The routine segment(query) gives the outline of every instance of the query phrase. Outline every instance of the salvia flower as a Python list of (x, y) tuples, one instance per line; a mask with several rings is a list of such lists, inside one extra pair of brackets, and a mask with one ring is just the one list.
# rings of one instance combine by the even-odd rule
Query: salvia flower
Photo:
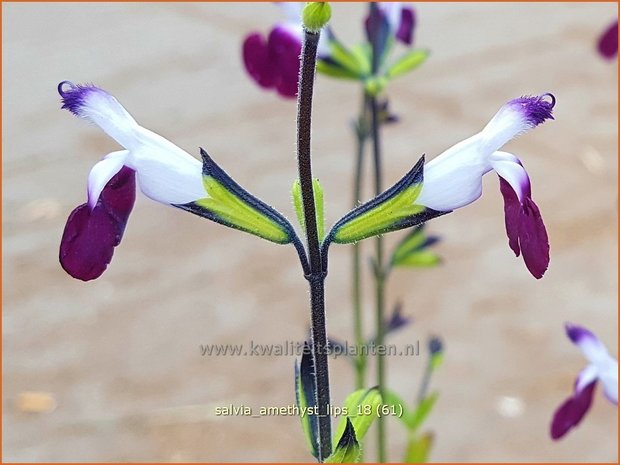
[(508, 141), (551, 118), (556, 99), (550, 94), (539, 96), (517, 98), (504, 105), (480, 132), (450, 148), (426, 164), (423, 156), (399, 182), (378, 196), (348, 213), (333, 226), (327, 237), (325, 247), (332, 241), (338, 243), (351, 243), (369, 237), (418, 225), (472, 203), (482, 195), (482, 178), (487, 173), (494, 170), (499, 177), (500, 189), (504, 199), (505, 224), (510, 247), (518, 257), (521, 253), (529, 271), (537, 278), (541, 278), (548, 267), (549, 259), (549, 246), (547, 233), (538, 206), (533, 202), (529, 176), (517, 156), (498, 150)]
[(282, 215), (243, 189), (201, 149), (202, 163), (163, 137), (140, 126), (118, 101), (106, 91), (91, 85), (78, 85), (65, 81), (57, 86), (63, 102), (62, 108), (97, 125), (125, 149), (110, 153), (93, 167), (88, 177), (87, 202), (74, 209), (67, 221), (61, 242), (59, 258), (62, 266), (73, 277), (86, 281), (100, 277), (110, 262), (115, 248), (121, 241), (129, 215), (135, 202), (136, 182), (143, 193), (152, 200), (184, 210), (224, 225), (253, 234), (275, 243), (289, 244), (295, 236), (292, 226)]
[(517, 98), (504, 105), (481, 132), (453, 146), (425, 165), (423, 187), (416, 203), (437, 211), (450, 211), (467, 205), (478, 199), (482, 193), (482, 176), (493, 170), (499, 176), (500, 190), (504, 199), (505, 224), (510, 247), (517, 256), (522, 255), (528, 269), (534, 277), (541, 278), (548, 267), (549, 259), (549, 246), (547, 233), (538, 207), (532, 199), (530, 179), (521, 162), (516, 156), (499, 150), (510, 140), (549, 119), (553, 119), (552, 112), (556, 100), (550, 93), (539, 96)]
[[(259, 86), (268, 89), (275, 89), (281, 97), (294, 98), (297, 92), (303, 31), (301, 21), (301, 14), (303, 3), (283, 2), (278, 4), (286, 19), (276, 24), (266, 38), (260, 32), (253, 32), (245, 38), (242, 49), (243, 60), (247, 72)], [(318, 53), (319, 57), (326, 53), (324, 40), (320, 40)]]
[(608, 400), (614, 404), (618, 404), (618, 361), (610, 356), (606, 348), (594, 334), (585, 328), (567, 323), (565, 328), (567, 335), (572, 342), (577, 345), (589, 363), (579, 374), (576, 380), (572, 394), (554, 413), (550, 432), (553, 439), (558, 440), (579, 424), (589, 409), (591, 405), (595, 388), (598, 381), (602, 384), (604, 393)]
[(125, 149), (108, 154), (92, 168), (88, 178), (88, 201), (73, 211), (67, 222), (60, 247), (60, 260), (64, 269), (74, 277), (84, 280), (94, 279), (101, 275), (111, 260), (114, 248), (119, 244), (135, 200), (135, 185), (136, 177), (141, 191), (150, 199), (169, 205), (189, 203), (207, 196), (203, 186), (201, 162), (164, 138), (140, 126), (117, 100), (102, 89), (89, 85), (76, 85), (66, 80), (58, 85), (64, 109), (97, 125)]

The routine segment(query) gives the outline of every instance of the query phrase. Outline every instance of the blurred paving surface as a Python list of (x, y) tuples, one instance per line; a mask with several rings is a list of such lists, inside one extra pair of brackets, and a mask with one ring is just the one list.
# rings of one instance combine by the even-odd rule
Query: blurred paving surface
[[(140, 197), (112, 264), (101, 279), (85, 284), (67, 277), (57, 262), (59, 240), (68, 212), (85, 199), (85, 181), (91, 165), (118, 146), (101, 132), (60, 110), (56, 86), (59, 81), (94, 82), (115, 94), (139, 121), (197, 156), (201, 145), (244, 186), (293, 218), (288, 191), (296, 173), (294, 154), (294, 104), (261, 91), (244, 75), (239, 50), (244, 34), (255, 29), (266, 31), (280, 13), (270, 4), (69, 4), (3, 4), (3, 309), (3, 455), (5, 461), (308, 461), (296, 417), (215, 417), (217, 405), (277, 406), (293, 404), (293, 357), (202, 357), (200, 344), (278, 343), (305, 338), (308, 294), (294, 252), (224, 228)], [(483, 198), (472, 206), (432, 222), (429, 229), (445, 238), (439, 249), (444, 265), (429, 271), (399, 271), (387, 289), (390, 303), (400, 299), (416, 323), (390, 339), (399, 346), (438, 333), (446, 342), (445, 364), (432, 383), (442, 394), (428, 424), (437, 434), (434, 461), (617, 461), (617, 411), (597, 392), (593, 408), (581, 427), (558, 444), (547, 438), (551, 413), (570, 392), (575, 375), (586, 363), (562, 333), (565, 320), (587, 325), (617, 354), (617, 202), (617, 69), (597, 56), (594, 46), (597, 35), (618, 15), (615, 4), (444, 4), (418, 4), (417, 44), (432, 49), (432, 57), (419, 71), (394, 83), (389, 92), (393, 109), (403, 121), (385, 131), (386, 185), (398, 179), (423, 152), (430, 157), (480, 129), (501, 104), (516, 96), (551, 91), (557, 96), (556, 119), (506, 147), (523, 159), (533, 180), (534, 195), (544, 215), (552, 244), (552, 264), (543, 281), (535, 281), (507, 247), (497, 180), (488, 175)], [(347, 211), (351, 199), (352, 141), (348, 123), (358, 108), (359, 88), (320, 76), (315, 89), (314, 168), (326, 191), (328, 224)], [(349, 249), (333, 246), (327, 292), (330, 334), (350, 340)], [(425, 360), (423, 356), (390, 359), (389, 384), (405, 398), (413, 399)], [(347, 43), (361, 38), (362, 5), (335, 4), (332, 24)], [(349, 364), (340, 358), (330, 364), (334, 404), (339, 404), (353, 384)], [(400, 460), (405, 440), (395, 420), (389, 426), (391, 459)], [(28, 414), (17, 407), (32, 392), (41, 412)], [(368, 284), (368, 329), (371, 323), (371, 288)], [(391, 245), (402, 236), (396, 233), (386, 239)]]

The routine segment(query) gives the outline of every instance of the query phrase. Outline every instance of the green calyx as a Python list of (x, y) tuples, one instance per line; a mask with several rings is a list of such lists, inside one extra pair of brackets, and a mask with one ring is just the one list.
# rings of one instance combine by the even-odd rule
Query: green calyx
[(355, 242), (369, 237), (379, 235), (397, 229), (396, 225), (402, 220), (420, 213), (426, 210), (424, 206), (413, 204), (421, 191), (422, 183), (408, 187), (394, 196), (340, 226), (336, 231), (333, 238), (334, 242), (343, 244)]
[(288, 232), (280, 225), (246, 202), (233, 194), (228, 190), (217, 180), (210, 176), (203, 176), (203, 183), (209, 197), (196, 201), (195, 204), (210, 211), (229, 226), (255, 235), (275, 243), (282, 244), (290, 243), (290, 238)]
[(185, 204), (173, 205), (176, 207), (190, 212), (223, 225), (249, 233), (278, 244), (287, 244), (293, 241), (295, 233), (293, 228), (286, 218), (273, 208), (251, 194), (236, 183), (202, 148), (201, 153), (203, 160), (203, 168), (202, 179), (206, 194), (204, 198)]
[[(315, 178), (313, 181), (313, 191), (315, 206), (317, 228), (319, 241), (322, 241), (324, 237), (324, 206), (323, 189), (319, 182), (319, 180)], [(303, 210), (303, 204), (300, 180), (298, 178), (294, 182), (291, 190), (294, 208), (300, 225), (304, 232), (306, 228), (305, 223), (305, 218)]]

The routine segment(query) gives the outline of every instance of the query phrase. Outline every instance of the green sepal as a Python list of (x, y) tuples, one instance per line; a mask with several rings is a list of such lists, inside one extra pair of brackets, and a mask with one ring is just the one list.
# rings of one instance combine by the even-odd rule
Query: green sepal
[(408, 441), (404, 463), (425, 463), (428, 461), (428, 457), (434, 441), (434, 435), (430, 431), (418, 437), (413, 437)]
[(429, 56), (429, 51), (417, 49), (408, 52), (389, 67), (385, 73), (386, 78), (393, 79), (408, 73), (412, 71), (422, 64)]
[(411, 413), (403, 399), (396, 393), (392, 390), (388, 390), (384, 395), (384, 404), (395, 407), (396, 412), (402, 411), (402, 415), (398, 416), (399, 420), (403, 423), (408, 426), (408, 422), (411, 415)]
[(354, 426), (347, 416), (343, 432), (333, 453), (329, 457), (325, 459), (324, 463), (356, 463), (359, 461), (361, 453), (361, 448), (357, 438)]
[(428, 416), (432, 410), (438, 398), (439, 394), (436, 390), (433, 393), (427, 396), (419, 403), (417, 407), (409, 417), (407, 421), (407, 425), (411, 431), (414, 431), (421, 426)]
[(203, 198), (190, 203), (175, 206), (229, 227), (247, 232), (272, 242), (280, 244), (287, 244), (291, 242), (295, 234), (293, 228), (286, 218), (272, 207), (255, 197), (240, 186), (221, 168), (210, 157), (205, 150), (200, 148), (203, 161), (203, 182), (207, 196)]
[[(313, 181), (313, 191), (315, 206), (316, 218), (319, 241), (323, 240), (325, 232), (324, 223), (324, 202), (323, 189), (318, 179), (314, 178)], [(300, 226), (305, 233), (305, 218), (303, 210), (303, 204), (300, 180), (296, 178), (291, 189), (294, 207)]]
[(331, 17), (331, 5), (327, 2), (307, 2), (302, 11), (302, 22), (304, 27), (309, 31), (313, 33), (319, 32), (329, 21)]
[(370, 64), (369, 57), (358, 49), (351, 50), (344, 46), (335, 36), (328, 27), (325, 32), (330, 55), (320, 57), (317, 61), (317, 71), (333, 77), (358, 80), (363, 80), (370, 72)]
[[(299, 412), (303, 433), (310, 451), (314, 457), (318, 457), (318, 440), (316, 435), (317, 429), (316, 400), (313, 375), (314, 369), (314, 365), (311, 352), (307, 343), (304, 343), (304, 350), (300, 364), (295, 360), (295, 384), (296, 402)], [(309, 408), (311, 413), (306, 413)]]
[(422, 188), (423, 177), (424, 155), (407, 174), (392, 187), (368, 202), (359, 206), (340, 219), (332, 228), (326, 240), (342, 244), (356, 242), (366, 238), (418, 225), (428, 220), (447, 213), (436, 211), (420, 205), (416, 205), (415, 202)]
[(351, 421), (356, 433), (356, 437), (361, 441), (364, 437), (372, 423), (378, 416), (378, 410), (382, 403), (381, 395), (377, 386), (369, 389), (359, 389), (348, 395), (343, 405), (343, 410), (348, 417), (341, 419), (335, 432), (335, 438), (340, 437), (344, 432), (349, 421)]
[(424, 233), (424, 227), (422, 225), (415, 228), (397, 245), (392, 254), (391, 261), (392, 266), (427, 267), (431, 267), (438, 264), (442, 261), (439, 256), (426, 248), (440, 240), (434, 236), (426, 236)]

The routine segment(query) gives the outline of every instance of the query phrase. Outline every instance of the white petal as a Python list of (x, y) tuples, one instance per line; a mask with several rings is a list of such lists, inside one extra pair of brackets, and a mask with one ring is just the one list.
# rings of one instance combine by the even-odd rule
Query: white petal
[(91, 209), (92, 210), (96, 205), (100, 195), (105, 186), (115, 174), (117, 174), (125, 163), (125, 161), (129, 153), (127, 150), (124, 150), (110, 153), (102, 160), (97, 163), (91, 170), (89, 174), (87, 192), (88, 190), (88, 204)]
[(482, 193), (482, 176), (491, 170), (489, 157), (480, 150), (480, 135), (478, 134), (452, 147), (425, 165), (424, 170), (424, 179), (422, 191), (415, 203), (440, 211), (447, 211), (462, 207), (471, 203), (480, 197)]
[(530, 182), (527, 173), (521, 164), (518, 158), (510, 153), (497, 151), (490, 158), (492, 168), (496, 171), (498, 175), (505, 179), (509, 183), (521, 202), (523, 202), (524, 198), (530, 194)]
[(394, 33), (399, 29), (401, 18), (402, 2), (378, 2), (377, 5), (385, 14), (389, 24), (390, 30)]
[(125, 148), (131, 150), (135, 142), (135, 132), (138, 126), (135, 120), (113, 96), (98, 87), (77, 85), (67, 82), (60, 84), (59, 89), (64, 103), (63, 107), (68, 109), (75, 114), (95, 124)]
[(575, 392), (580, 392), (588, 385), (593, 381), (597, 379), (599, 374), (597, 368), (593, 365), (587, 365), (579, 374), (576, 381), (574, 388)]
[(192, 156), (166, 139), (153, 132), (143, 128), (139, 128), (140, 147), (131, 151), (126, 164), (137, 172), (138, 184), (143, 193), (153, 200), (167, 204), (183, 204), (208, 197), (202, 181), (202, 163)]
[(604, 392), (608, 399), (618, 405), (618, 362), (611, 357), (607, 364), (599, 367), (599, 378), (603, 385)]

